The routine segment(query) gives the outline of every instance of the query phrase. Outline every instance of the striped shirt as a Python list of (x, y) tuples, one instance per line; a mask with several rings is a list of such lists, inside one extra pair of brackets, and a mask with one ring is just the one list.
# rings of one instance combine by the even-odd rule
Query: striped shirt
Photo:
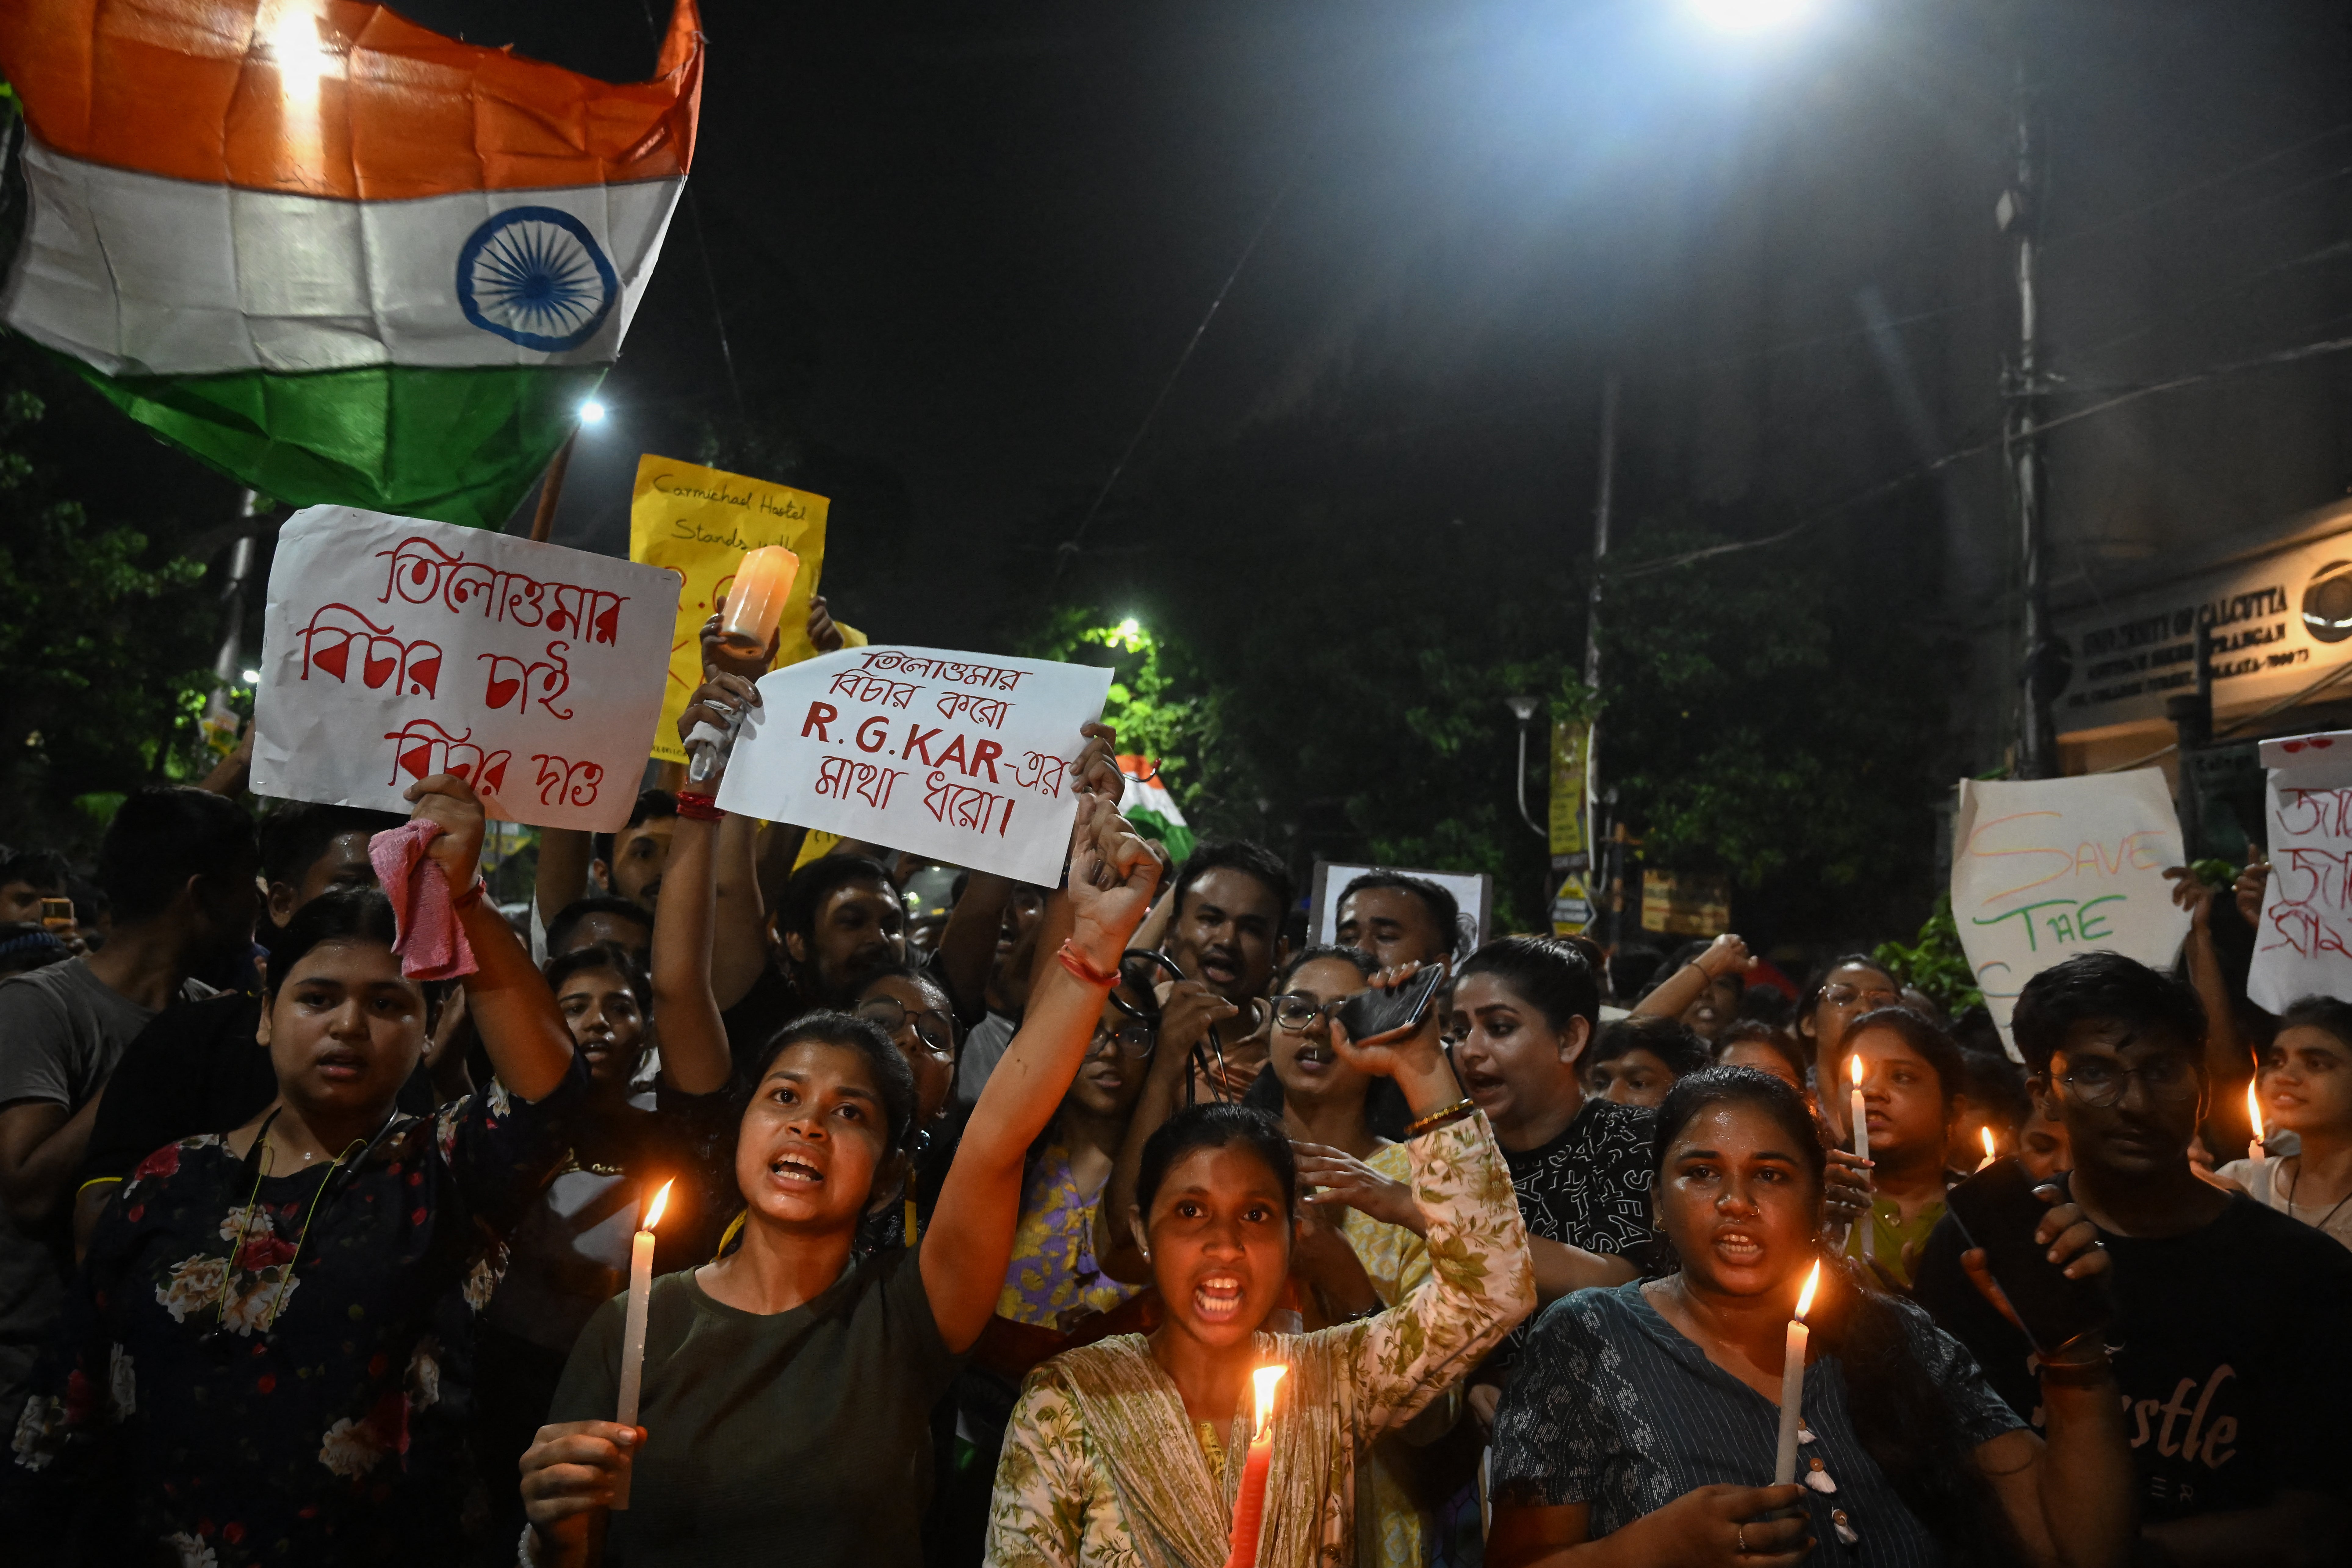
[[(1778, 1438), (1779, 1406), (1714, 1363), (1657, 1311), (1635, 1280), (1617, 1288), (1585, 1289), (1564, 1298), (1542, 1312), (1501, 1403), (1493, 1436), (1492, 1485), (1497, 1500), (1532, 1506), (1590, 1504), (1590, 1537), (1597, 1540), (1705, 1485), (1767, 1485), (1771, 1476)], [(1938, 1568), (1946, 1553), (1899, 1499), (1854, 1432), (1839, 1357), (1817, 1352), (1806, 1373), (1803, 1415), (1813, 1439), (1801, 1446), (1800, 1474), (1816, 1468), (1836, 1489), (1805, 1493), (1817, 1546), (1811, 1563), (1846, 1568)], [(1969, 1353), (1915, 1308), (1899, 1302), (1910, 1346), (1957, 1410), (1964, 1447), (1972, 1448), (2023, 1424), (1985, 1381)], [(1849, 1545), (1837, 1531), (1841, 1522), (1856, 1537)]]

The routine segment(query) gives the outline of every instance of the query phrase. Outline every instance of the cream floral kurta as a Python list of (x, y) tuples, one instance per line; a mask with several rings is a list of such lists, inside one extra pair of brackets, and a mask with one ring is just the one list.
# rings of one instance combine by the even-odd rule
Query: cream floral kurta
[[(1408, 1143), (1415, 1195), (1428, 1216), (1429, 1279), (1394, 1308), (1370, 1320), (1302, 1335), (1258, 1333), (1258, 1355), (1287, 1366), (1274, 1420), (1274, 1451), (1258, 1556), (1263, 1568), (1351, 1568), (1356, 1560), (1356, 1468), (1375, 1437), (1402, 1425), (1457, 1381), (1537, 1304), (1531, 1260), (1508, 1171), (1483, 1116), (1472, 1116)], [(1173, 1384), (1152, 1359), (1145, 1339), (1130, 1334), (1064, 1353), (1032, 1373), (1008, 1426), (992, 1509), (987, 1561), (995, 1568), (1217, 1568), (1226, 1561), (1239, 1464), (1214, 1481)], [(1226, 1447), (1245, 1442), (1244, 1418), (1238, 1411)]]

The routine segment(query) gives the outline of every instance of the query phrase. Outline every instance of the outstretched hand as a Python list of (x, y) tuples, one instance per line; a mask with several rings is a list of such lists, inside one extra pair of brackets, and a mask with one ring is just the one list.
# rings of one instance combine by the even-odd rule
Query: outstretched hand
[(1116, 807), (1124, 795), (1125, 778), (1116, 761), (1117, 732), (1111, 726), (1095, 721), (1081, 725), (1080, 732), (1088, 742), (1073, 765), (1074, 793), (1100, 796)]
[(443, 831), (433, 838), (425, 853), (441, 868), (452, 895), (460, 895), (472, 886), (478, 876), (479, 853), (484, 835), (485, 814), (477, 794), (467, 781), (446, 772), (420, 780), (404, 791), (404, 798), (413, 804), (412, 820), (430, 820), (439, 824)]
[(734, 675), (754, 682), (771, 668), (781, 646), (782, 627), (772, 634), (765, 649), (751, 655), (730, 647), (719, 633), (726, 601), (723, 595), (716, 601), (714, 614), (708, 618), (698, 633), (703, 666), (707, 676), (715, 671)]
[[(1432, 1005), (1418, 1023), (1359, 1041), (1350, 1038), (1342, 1014), (1333, 1016), (1328, 1033), (1335, 1054), (1350, 1068), (1370, 1076), (1392, 1078), (1432, 1058), (1442, 1059), (1438, 1008)], [(1417, 963), (1409, 963), (1386, 969), (1371, 976), (1371, 988), (1376, 991), (1401, 988), (1424, 966)]]
[(1072, 939), (1099, 971), (1116, 972), (1129, 940), (1149, 909), (1160, 864), (1110, 803), (1098, 795), (1084, 793), (1078, 798), (1066, 887), (1073, 917)]
[[(688, 740), (698, 724), (706, 723), (724, 731), (748, 712), (763, 705), (755, 683), (742, 675), (708, 668), (706, 680), (690, 697), (677, 721), (677, 732), (682, 742)], [(729, 755), (722, 750), (702, 787), (715, 791), (725, 772)]]

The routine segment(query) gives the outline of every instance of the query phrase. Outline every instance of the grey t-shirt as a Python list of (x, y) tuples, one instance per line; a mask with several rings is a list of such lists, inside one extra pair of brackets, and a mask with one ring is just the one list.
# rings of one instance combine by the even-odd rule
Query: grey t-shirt
[(955, 1100), (965, 1106), (975, 1105), (989, 1078), (1005, 1054), (1017, 1029), (1018, 1019), (992, 1010), (969, 1032), (959, 1055), (953, 1093)]
[[(0, 1107), (26, 1100), (57, 1103), (74, 1114), (96, 1096), (125, 1049), (155, 1013), (122, 996), (92, 973), (86, 960), (79, 957), (0, 981)], [(70, 1259), (69, 1202), (49, 1225), (29, 1233), (0, 1209), (0, 1430), (13, 1431), (34, 1360), (56, 1327)]]

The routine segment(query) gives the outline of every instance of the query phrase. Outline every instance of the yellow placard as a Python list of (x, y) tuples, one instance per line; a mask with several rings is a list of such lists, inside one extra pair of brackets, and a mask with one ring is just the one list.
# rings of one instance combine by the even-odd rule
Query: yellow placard
[(820, 584), (829, 498), (650, 453), (641, 458), (634, 487), (631, 519), (631, 560), (679, 571), (684, 576), (662, 714), (651, 754), (657, 760), (680, 763), (688, 760), (677, 732), (677, 719), (701, 679), (700, 631), (748, 550), (781, 544), (799, 556), (800, 569), (782, 616), (779, 667), (814, 657), (806, 634), (807, 608)]
[(1710, 937), (1725, 933), (1730, 925), (1729, 890), (1723, 879), (1674, 874), (1646, 868), (1642, 873), (1641, 923), (1643, 930), (1670, 935)]
[(1581, 869), (1590, 862), (1587, 826), (1588, 766), (1591, 725), (1559, 720), (1553, 726), (1548, 848), (1556, 870)]

